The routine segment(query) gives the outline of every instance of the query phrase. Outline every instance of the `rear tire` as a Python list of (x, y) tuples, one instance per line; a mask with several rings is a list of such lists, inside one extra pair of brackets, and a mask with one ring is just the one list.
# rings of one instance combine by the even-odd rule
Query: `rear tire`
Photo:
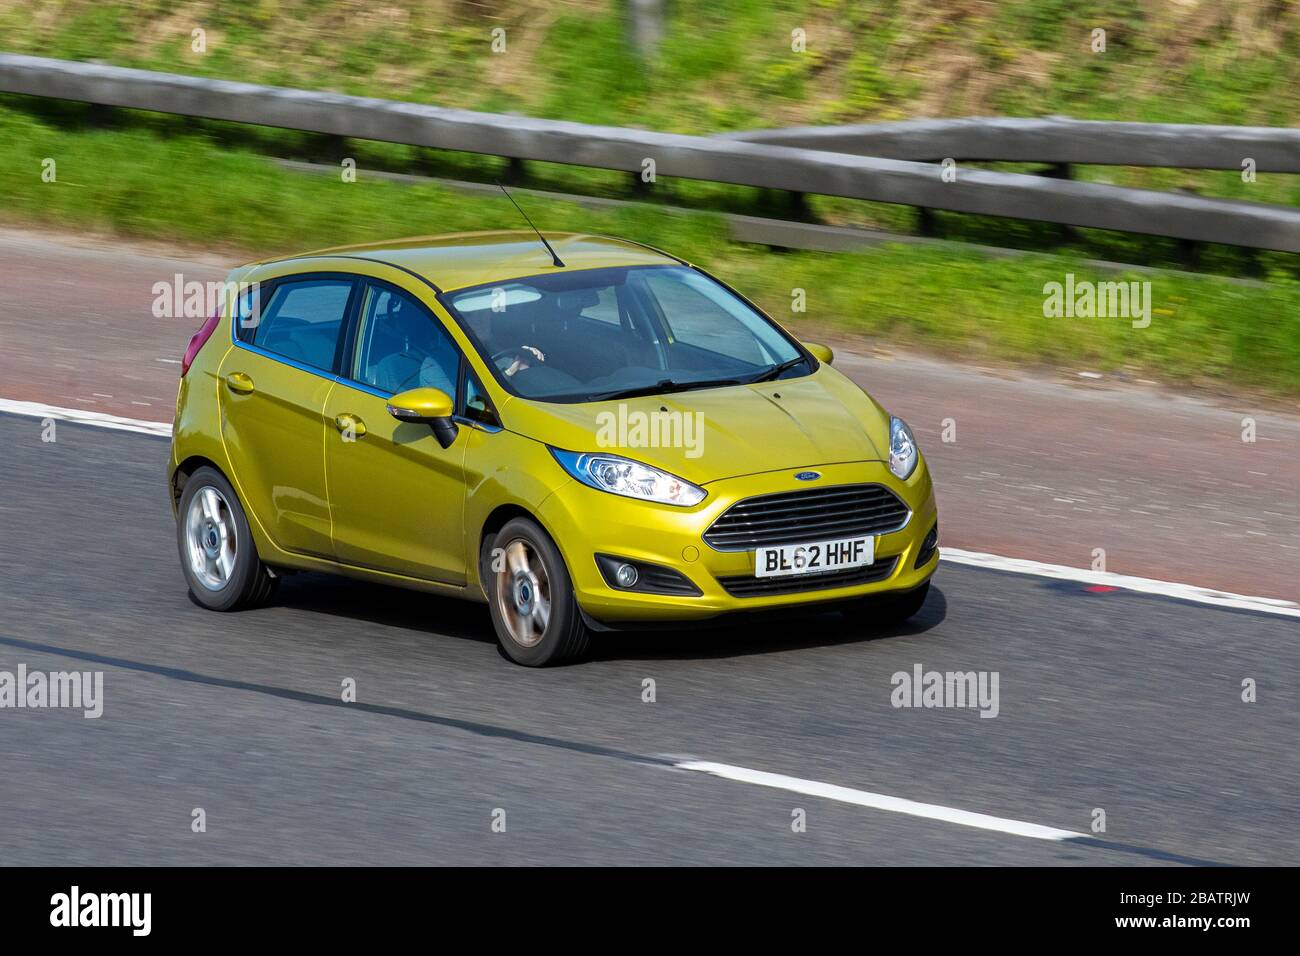
[(191, 594), (203, 607), (218, 611), (234, 611), (262, 605), (270, 601), (279, 583), (258, 556), (245, 513), (233, 487), (216, 469), (204, 465), (191, 475), (183, 490), (178, 511), (177, 540), (181, 563)]
[(494, 628), (503, 651), (513, 662), (530, 667), (552, 666), (581, 659), (589, 652), (590, 633), (584, 623), (563, 558), (548, 534), (533, 520), (516, 517), (508, 522), (497, 534), (486, 554), (482, 574)]

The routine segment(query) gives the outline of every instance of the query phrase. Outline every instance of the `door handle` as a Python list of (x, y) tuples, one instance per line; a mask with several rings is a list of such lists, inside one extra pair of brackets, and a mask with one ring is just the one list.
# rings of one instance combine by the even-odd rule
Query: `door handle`
[(337, 416), (334, 421), (337, 429), (342, 433), (346, 433), (350, 431), (353, 436), (359, 437), (365, 434), (367, 430), (363, 421), (358, 417), (354, 415), (345, 413)]
[(227, 376), (226, 382), (231, 391), (238, 393), (245, 394), (254, 392), (254, 384), (252, 379), (247, 374), (240, 372), (234, 372)]

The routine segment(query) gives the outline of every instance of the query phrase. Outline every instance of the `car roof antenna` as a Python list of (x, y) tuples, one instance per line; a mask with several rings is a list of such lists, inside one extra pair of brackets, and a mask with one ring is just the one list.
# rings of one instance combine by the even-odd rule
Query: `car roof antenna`
[(565, 267), (565, 264), (560, 258), (541, 232), (537, 228), (527, 214), (513, 198), (502, 183), (497, 181), (497, 185), (520, 213), (537, 235), (539, 239), (553, 259), (553, 265), (561, 268)]

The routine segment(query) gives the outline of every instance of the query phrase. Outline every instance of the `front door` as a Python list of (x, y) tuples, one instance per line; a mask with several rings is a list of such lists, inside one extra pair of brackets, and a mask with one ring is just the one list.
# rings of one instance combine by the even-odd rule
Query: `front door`
[(464, 472), (465, 436), (461, 433), (449, 448), (442, 448), (428, 425), (400, 422), (387, 413), (388, 397), (414, 387), (438, 387), (454, 399), (461, 355), (435, 315), (410, 293), (374, 279), (363, 284), (355, 342), (349, 365), (326, 399), (324, 413), (327, 431), (325, 455), (335, 555), (343, 563), (430, 580), (463, 585), (466, 579), (464, 535)]

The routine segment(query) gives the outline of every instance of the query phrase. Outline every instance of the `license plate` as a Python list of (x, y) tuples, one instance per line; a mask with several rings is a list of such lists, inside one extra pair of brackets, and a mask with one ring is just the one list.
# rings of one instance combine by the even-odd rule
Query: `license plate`
[(755, 577), (768, 577), (818, 573), (840, 570), (872, 564), (874, 560), (874, 537), (869, 536), (801, 544), (759, 548), (755, 549)]

